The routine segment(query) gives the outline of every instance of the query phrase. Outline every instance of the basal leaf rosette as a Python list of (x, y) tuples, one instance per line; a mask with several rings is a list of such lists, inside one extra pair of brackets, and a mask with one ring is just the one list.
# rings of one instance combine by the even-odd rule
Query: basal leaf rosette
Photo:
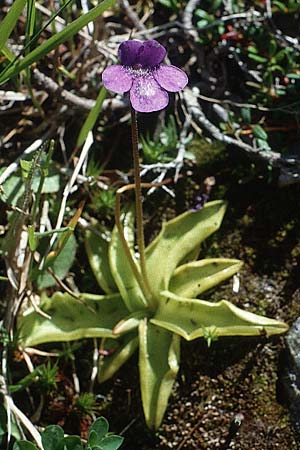
[[(241, 269), (242, 262), (235, 259), (221, 258), (195, 259), (202, 242), (219, 228), (227, 206), (221, 201), (208, 202), (200, 211), (189, 211), (164, 224), (160, 233), (146, 249), (146, 267), (151, 286), (151, 294), (155, 301), (155, 311), (148, 309), (149, 302), (139, 284), (127, 259), (119, 233), (115, 226), (109, 238), (88, 230), (86, 237), (86, 249), (90, 263), (103, 295), (80, 294), (77, 299), (66, 293), (57, 293), (49, 298), (42, 294), (40, 308), (49, 315), (48, 319), (30, 308), (19, 317), (17, 329), (20, 346), (25, 347), (45, 343), (93, 337), (100, 337), (106, 340), (102, 344), (108, 355), (100, 358), (99, 382), (103, 382), (113, 376), (138, 348), (141, 393), (146, 423), (152, 429), (158, 428), (163, 418), (180, 364), (180, 339), (192, 340), (212, 334), (216, 337), (223, 336), (247, 336), (265, 334), (279, 334), (288, 330), (285, 323), (242, 310), (226, 299), (216, 303), (198, 299), (202, 293), (226, 280)], [(123, 215), (124, 233), (135, 264), (139, 267), (139, 262), (134, 253), (134, 214), (130, 211)]]

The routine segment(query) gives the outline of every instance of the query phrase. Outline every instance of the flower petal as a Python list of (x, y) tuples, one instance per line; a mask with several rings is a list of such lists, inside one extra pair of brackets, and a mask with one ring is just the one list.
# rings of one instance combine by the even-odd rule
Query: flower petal
[(132, 85), (132, 78), (121, 65), (113, 65), (108, 67), (103, 71), (102, 76), (102, 81), (105, 87), (110, 90), (116, 93), (123, 93), (129, 91)]
[(177, 92), (181, 90), (186, 86), (188, 82), (188, 78), (186, 74), (180, 69), (172, 65), (162, 65), (152, 72), (155, 79), (162, 88), (170, 92)]
[(166, 50), (160, 43), (155, 40), (146, 40), (143, 44), (138, 51), (138, 58), (137, 63), (142, 65), (143, 68), (149, 68), (154, 67), (158, 65), (162, 62), (166, 55)]
[(118, 50), (118, 56), (121, 64), (125, 66), (132, 66), (138, 63), (138, 56), (139, 52), (143, 46), (144, 44), (143, 42), (136, 40), (129, 40), (121, 43)]
[(168, 93), (160, 87), (151, 74), (147, 76), (134, 78), (132, 87), (130, 91), (130, 100), (133, 107), (136, 111), (141, 112), (151, 112), (160, 110), (165, 108), (168, 104), (169, 100)]

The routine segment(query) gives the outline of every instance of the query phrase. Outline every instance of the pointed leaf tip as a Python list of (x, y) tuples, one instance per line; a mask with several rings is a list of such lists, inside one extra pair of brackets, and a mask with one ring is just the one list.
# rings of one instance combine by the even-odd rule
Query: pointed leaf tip
[(159, 307), (151, 323), (178, 334), (189, 341), (204, 336), (205, 330), (211, 327), (215, 327), (215, 336), (254, 336), (263, 333), (267, 333), (268, 335), (281, 334), (287, 331), (288, 327), (285, 323), (249, 312), (243, 310), (225, 300), (220, 301), (216, 303), (195, 299), (189, 299), (179, 296), (167, 291), (161, 292), (161, 300)]
[(226, 203), (222, 201), (208, 202), (200, 211), (189, 211), (164, 224), (161, 231), (154, 241), (146, 248), (146, 261), (148, 273), (151, 273), (152, 279), (152, 290), (158, 297), (161, 290), (169, 289), (169, 281), (180, 262), (204, 241), (209, 236), (213, 233), (220, 227), (226, 208)]

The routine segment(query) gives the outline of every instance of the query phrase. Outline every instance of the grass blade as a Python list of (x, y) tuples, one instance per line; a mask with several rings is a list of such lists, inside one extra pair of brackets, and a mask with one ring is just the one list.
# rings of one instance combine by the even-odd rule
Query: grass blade
[(8, 40), (8, 39), (18, 20), (25, 6), (26, 2), (26, 0), (15, 0), (12, 5), (12, 6), (6, 16), (2, 22), (0, 26), (0, 52)]
[(66, 28), (60, 32), (52, 36), (51, 37), (25, 56), (21, 61), (17, 61), (13, 66), (3, 72), (0, 76), (0, 84), (2, 84), (11, 78), (15, 76), (21, 71), (25, 69), (45, 56), (54, 49), (72, 37), (89, 23), (98, 17), (115, 3), (115, 0), (105, 0), (99, 4), (86, 14), (80, 17), (70, 24), (66, 26)]
[(89, 113), (81, 129), (77, 140), (77, 147), (80, 147), (85, 141), (89, 132), (91, 131), (94, 126), (99, 115), (100, 114), (103, 102), (106, 96), (107, 91), (103, 86), (99, 93), (94, 106), (90, 112)]
[(12, 50), (9, 50), (7, 46), (4, 45), (2, 49), (0, 50), (0, 54), (1, 53), (6, 57), (9, 62), (14, 61), (15, 57), (15, 55), (10, 51)]
[[(26, 28), (26, 37), (25, 41), (27, 45), (34, 33), (35, 27), (36, 10), (35, 9), (35, 0), (27, 0), (27, 9)], [(30, 49), (28, 46), (27, 53), (29, 53)]]

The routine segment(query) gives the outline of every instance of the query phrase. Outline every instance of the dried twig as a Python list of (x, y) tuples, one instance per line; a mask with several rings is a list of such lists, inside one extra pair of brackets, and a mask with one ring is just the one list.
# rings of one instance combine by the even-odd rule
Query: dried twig
[(300, 181), (300, 161), (295, 158), (284, 158), (280, 153), (268, 150), (257, 148), (231, 136), (222, 133), (220, 129), (207, 119), (197, 100), (198, 92), (197, 88), (192, 89), (186, 88), (182, 95), (186, 105), (187, 111), (198, 126), (202, 129), (204, 128), (212, 137), (226, 144), (233, 145), (245, 151), (250, 158), (262, 161), (276, 168), (280, 168), (279, 185), (282, 186), (286, 185)]
[(94, 348), (93, 353), (93, 362), (91, 375), (91, 379), (89, 388), (89, 392), (93, 392), (94, 387), (96, 379), (98, 374), (99, 366), (99, 354), (98, 343), (96, 338), (94, 338), (93, 341)]
[(43, 450), (43, 448), (40, 434), (39, 433), (31, 422), (26, 416), (15, 404), (9, 392), (7, 380), (7, 344), (2, 351), (2, 359), (1, 363), (2, 369), (2, 375), (0, 375), (0, 393), (3, 397), (4, 401), (4, 405), (6, 406), (7, 415), (8, 443), (11, 436), (11, 419), (10, 414), (13, 414), (17, 423), (21, 422), (24, 426), (29, 432), (32, 436), (40, 449)]
[[(78, 300), (80, 299), (80, 295), (71, 290), (55, 273), (49, 266), (47, 269), (47, 271), (55, 280), (57, 284), (61, 287), (63, 291), (67, 292), (69, 295)], [(50, 319), (52, 318), (49, 315)]]
[(40, 434), (39, 433), (32, 423), (27, 417), (15, 404), (11, 396), (7, 395), (4, 395), (4, 400), (6, 404), (8, 409), (13, 413), (16, 419), (20, 421), (23, 425), (29, 432), (34, 439), (36, 443), (41, 450), (43, 450), (43, 447)]
[(197, 88), (192, 89), (186, 88), (182, 95), (186, 105), (188, 112), (195, 121), (199, 124), (201, 128), (205, 128), (214, 138), (224, 143), (234, 145), (242, 149), (257, 159), (266, 160), (270, 163), (274, 163), (282, 158), (279, 153), (255, 148), (248, 144), (242, 141), (227, 135), (221, 132), (219, 128), (209, 121), (202, 110), (197, 100), (197, 96), (198, 92)]
[(138, 16), (132, 8), (128, 0), (119, 0), (119, 3), (122, 8), (123, 8), (126, 14), (133, 24), (137, 30), (142, 31), (146, 31), (146, 28), (144, 24), (142, 23), (141, 22)]
[(198, 93), (197, 98), (213, 104), (228, 105), (234, 106), (238, 108), (247, 108), (264, 112), (282, 111), (288, 114), (294, 115), (298, 115), (300, 113), (294, 108), (297, 104), (299, 107), (299, 101), (293, 102), (292, 103), (277, 107), (266, 107), (261, 105), (257, 105), (250, 103), (239, 102), (228, 99), (218, 99), (213, 97), (209, 97)]
[(192, 22), (193, 16), (194, 11), (200, 2), (200, 0), (189, 0), (185, 8), (183, 13), (182, 20), (184, 27), (187, 32), (187, 33), (191, 35), (195, 41), (198, 39), (198, 34), (194, 27), (193, 26)]
[[(37, 69), (34, 69), (32, 73), (35, 81), (48, 93), (54, 95), (58, 99), (64, 103), (77, 108), (89, 111), (93, 108), (95, 104), (95, 100), (84, 98), (74, 94), (62, 88), (53, 80), (49, 77), (45, 75)], [(103, 103), (102, 110), (113, 109), (115, 110), (126, 107), (126, 103), (121, 100), (115, 99), (106, 99)]]

